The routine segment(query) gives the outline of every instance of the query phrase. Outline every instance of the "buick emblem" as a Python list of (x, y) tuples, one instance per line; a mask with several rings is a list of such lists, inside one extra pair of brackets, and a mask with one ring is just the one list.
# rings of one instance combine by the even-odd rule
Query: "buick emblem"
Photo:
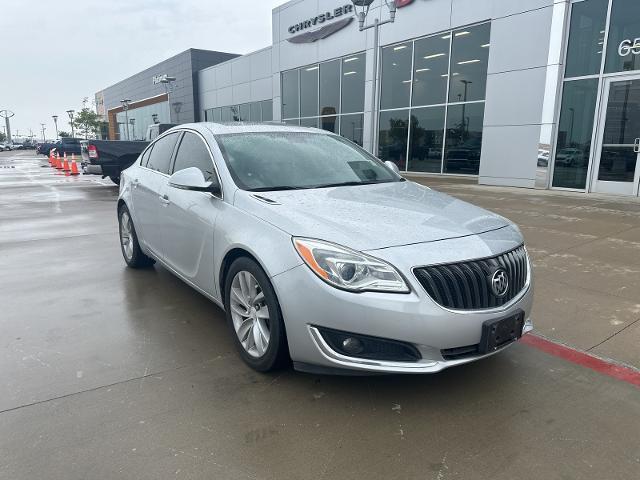
[(490, 284), (492, 292), (495, 296), (499, 298), (503, 297), (507, 294), (509, 286), (509, 282), (508, 275), (505, 269), (499, 267), (493, 274), (490, 278)]

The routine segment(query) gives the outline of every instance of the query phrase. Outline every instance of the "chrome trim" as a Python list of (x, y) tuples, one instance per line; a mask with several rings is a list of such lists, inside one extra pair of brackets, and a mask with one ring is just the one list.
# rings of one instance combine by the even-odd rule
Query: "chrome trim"
[[(520, 293), (509, 302), (501, 306), (488, 309), (467, 309), (463, 310), (457, 309), (452, 309), (439, 304), (436, 300), (431, 297), (415, 274), (414, 270), (417, 268), (422, 268), (440, 265), (448, 265), (455, 262), (450, 262), (438, 264), (432, 264), (412, 267), (411, 271), (414, 277), (428, 297), (433, 303), (445, 311), (457, 314), (488, 314), (504, 312), (515, 305), (518, 302), (530, 291), (532, 275), (532, 265), (526, 246), (522, 245), (525, 251), (527, 263), (527, 276), (525, 284)], [(474, 259), (463, 260), (460, 262), (472, 262), (496, 257), (504, 254), (512, 250), (508, 250), (500, 254)]]
[[(307, 327), (311, 337), (316, 346), (324, 358), (328, 361), (340, 367), (355, 370), (394, 373), (437, 373), (447, 368), (472, 362), (489, 357), (504, 350), (517, 342), (514, 342), (496, 351), (481, 355), (474, 356), (456, 360), (432, 360), (413, 362), (401, 362), (381, 361), (351, 357), (343, 355), (333, 350), (327, 343), (322, 336), (318, 328), (308, 325)], [(530, 320), (527, 320), (523, 329), (523, 335), (533, 330), (533, 326)]]

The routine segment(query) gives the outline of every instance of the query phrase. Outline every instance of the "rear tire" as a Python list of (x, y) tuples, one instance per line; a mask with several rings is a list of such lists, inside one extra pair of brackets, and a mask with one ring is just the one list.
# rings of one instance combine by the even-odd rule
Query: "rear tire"
[(121, 250), (125, 261), (130, 268), (140, 268), (147, 267), (154, 264), (155, 260), (145, 255), (142, 251), (139, 244), (138, 239), (129, 210), (124, 204), (119, 210), (118, 213), (120, 240)]
[(280, 307), (273, 287), (267, 275), (255, 261), (245, 256), (235, 260), (230, 267), (225, 280), (224, 293), (225, 314), (235, 344), (240, 355), (247, 365), (259, 372), (267, 372), (281, 368), (289, 362), (289, 354), (284, 323)]

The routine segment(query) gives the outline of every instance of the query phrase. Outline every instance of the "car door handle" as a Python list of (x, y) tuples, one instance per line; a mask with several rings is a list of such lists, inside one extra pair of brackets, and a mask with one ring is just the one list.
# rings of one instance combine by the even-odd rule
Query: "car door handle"
[(170, 203), (170, 199), (169, 199), (168, 195), (164, 194), (166, 195), (159, 196), (160, 200), (163, 204), (168, 205)]
[(132, 184), (133, 184), (133, 188), (137, 188), (139, 183), (139, 179), (135, 178), (137, 179), (133, 179)]

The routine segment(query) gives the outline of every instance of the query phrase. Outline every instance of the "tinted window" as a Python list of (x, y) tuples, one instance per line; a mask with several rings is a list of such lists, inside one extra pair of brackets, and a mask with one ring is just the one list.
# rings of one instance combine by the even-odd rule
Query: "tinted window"
[(640, 2), (637, 0), (615, 0), (612, 5), (609, 35), (607, 50), (607, 56), (605, 72), (611, 72), (628, 71), (640, 69)]
[(444, 136), (445, 106), (437, 107), (413, 109), (411, 115), (411, 127), (408, 170), (413, 171), (436, 173), (441, 173), (442, 152)]
[(365, 151), (338, 136), (321, 134), (307, 133), (277, 132), (279, 133), (254, 133), (223, 135), (217, 137), (230, 172), (239, 187), (248, 190), (270, 190), (300, 188), (316, 188), (345, 183), (376, 183), (400, 181), (398, 176)]
[(446, 173), (470, 174), (477, 175), (479, 170), (482, 141), (484, 110), (484, 103), (472, 104), (453, 105), (448, 107), (444, 171)]
[(145, 167), (149, 166), (148, 165), (148, 161), (150, 156), (150, 154), (153, 148), (153, 146), (150, 146), (142, 155), (140, 164)]
[(565, 77), (575, 77), (598, 73), (600, 69), (608, 4), (608, 0), (590, 0), (579, 3), (573, 3), (572, 8), (569, 39), (567, 50), (566, 68)]
[(298, 70), (297, 70), (282, 73), (282, 107), (283, 111), (282, 114), (283, 118), (295, 118), (299, 117), (299, 93)]
[(250, 104), (246, 103), (248, 104), (243, 104), (239, 106), (239, 120), (242, 121), (250, 121), (251, 109)]
[(262, 112), (262, 121), (272, 121), (273, 119), (273, 101), (271, 100), (268, 100), (261, 102)]
[(302, 118), (304, 119), (300, 119), (300, 126), (317, 128), (318, 126), (318, 118)]
[(475, 27), (457, 31), (453, 33), (449, 103), (485, 100), (488, 61), (490, 42), (490, 24), (484, 24)]
[(558, 187), (585, 189), (588, 168), (598, 85), (598, 79), (588, 79), (565, 82), (564, 87), (558, 133), (554, 171), (553, 186)]
[(407, 139), (408, 135), (409, 110), (401, 110), (399, 111), (389, 111), (380, 113), (379, 128), (379, 152), (378, 157), (386, 161), (394, 161), (400, 170), (406, 170)]
[(261, 121), (260, 102), (254, 102), (250, 104), (251, 111), (250, 120), (253, 122), (257, 122)]
[(340, 134), (344, 137), (361, 146), (363, 145), (363, 114), (353, 114), (349, 115), (343, 115), (340, 119)]
[(191, 167), (195, 167), (201, 170), (207, 182), (217, 181), (211, 157), (207, 148), (203, 140), (195, 134), (186, 132), (183, 137), (177, 151), (173, 171), (176, 172)]
[(417, 106), (424, 105), (442, 104), (446, 102), (447, 83), (448, 77), (450, 39), (449, 36), (437, 36), (415, 41), (414, 66), (414, 86), (412, 98), (412, 104)]
[(316, 66), (307, 67), (300, 70), (300, 116), (305, 117), (318, 116), (318, 72), (319, 68), (316, 64)]
[(341, 113), (364, 112), (365, 70), (366, 58), (364, 54), (359, 54), (342, 59), (342, 102)]
[(340, 97), (339, 93), (340, 87), (340, 60), (333, 61), (320, 64), (320, 115), (333, 115), (339, 112), (339, 107)]
[(171, 158), (176, 142), (180, 134), (176, 133), (172, 133), (158, 139), (154, 144), (147, 167), (151, 169), (165, 174), (169, 173)]
[(385, 48), (382, 53), (382, 74), (381, 97), (381, 108), (386, 109), (406, 107), (409, 106), (409, 102), (411, 83), (412, 43), (403, 44)]

